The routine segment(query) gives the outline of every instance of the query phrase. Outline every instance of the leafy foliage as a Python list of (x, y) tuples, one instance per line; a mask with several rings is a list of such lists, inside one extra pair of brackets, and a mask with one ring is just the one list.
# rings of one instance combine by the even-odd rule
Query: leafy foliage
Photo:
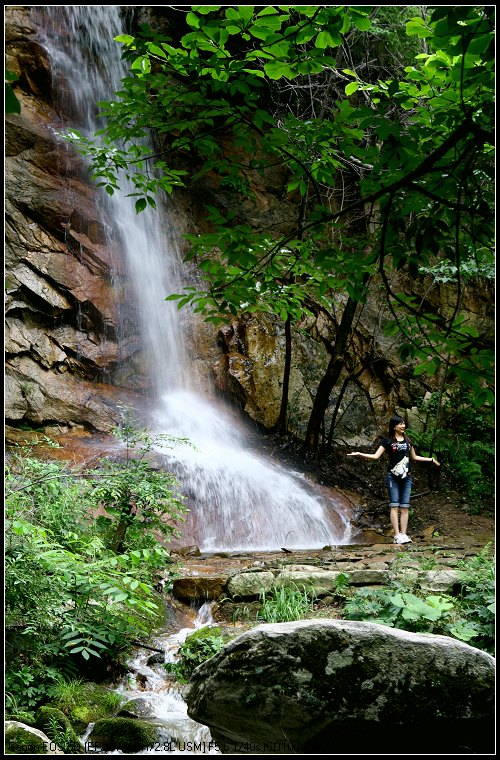
[(475, 645), (493, 654), (495, 650), (495, 621), (496, 599), (495, 568), (492, 545), (488, 544), (477, 556), (459, 562), (458, 569), (462, 578), (462, 588), (459, 600), (461, 612), (468, 618), (469, 625), (473, 626), (476, 632)]
[(471, 644), (493, 654), (495, 649), (494, 620), (494, 562), (491, 552), (491, 546), (487, 546), (475, 557), (460, 563), (461, 589), (458, 598), (445, 594), (428, 594), (420, 588), (417, 581), (414, 588), (405, 588), (401, 581), (396, 579), (389, 588), (365, 589), (357, 589), (345, 602), (342, 615), (346, 620), (364, 620), (410, 631), (444, 634)]
[(87, 473), (91, 485), (89, 499), (97, 506), (103, 507), (107, 515), (97, 518), (97, 526), (115, 552), (129, 546), (132, 562), (140, 563), (141, 555), (153, 563), (156, 555), (159, 567), (165, 561), (156, 539), (157, 533), (167, 538), (175, 535), (175, 524), (182, 519), (186, 510), (181, 496), (177, 493), (178, 483), (171, 473), (156, 469), (148, 457), (154, 446), (171, 447), (177, 440), (167, 434), (157, 434), (153, 437), (146, 429), (140, 429), (129, 408), (122, 407), (122, 424), (113, 430), (116, 437), (125, 444), (125, 463), (121, 458), (116, 461), (109, 459), (102, 460), (98, 469)]
[[(118, 659), (137, 638), (146, 635), (157, 622), (161, 611), (154, 599), (155, 572), (172, 563), (165, 546), (158, 542), (157, 535), (172, 536), (174, 522), (182, 516), (184, 508), (172, 491), (174, 482), (169, 473), (156, 472), (145, 460), (136, 459), (130, 447), (139, 445), (144, 458), (151, 443), (146, 432), (137, 430), (129, 420), (121, 432), (128, 444), (125, 464), (114, 464), (111, 476), (107, 467), (102, 478), (99, 470), (84, 475), (60, 463), (37, 459), (24, 449), (10, 456), (6, 474), (5, 602), (7, 638), (7, 660), (6, 681), (10, 702), (20, 709), (33, 709), (61, 678), (74, 678), (84, 662), (93, 657)], [(110, 512), (109, 518), (95, 517), (91, 509), (96, 499)]]
[(408, 430), (410, 437), (420, 451), (437, 452), (447, 477), (463, 494), (463, 498), (471, 503), (471, 512), (480, 512), (485, 508), (493, 508), (495, 488), (495, 435), (493, 409), (488, 405), (479, 408), (471, 392), (455, 384), (451, 389), (441, 405), (437, 393), (432, 394), (425, 404), (418, 405), (427, 412), (427, 419), (424, 431)]
[[(260, 178), (279, 170), (287, 179), (286, 198), (297, 205), (297, 225), (249, 225), (239, 211), (226, 212), (207, 206), (208, 232), (190, 238), (189, 256), (199, 267), (207, 285), (167, 296), (215, 321), (246, 312), (267, 311), (284, 320), (323, 315), (336, 335), (343, 309), (364, 305), (369, 290), (381, 282), (387, 301), (386, 331), (399, 339), (402, 360), (410, 363), (417, 375), (437, 376), (446, 361), (450, 376), (471, 387), (480, 404), (493, 401), (493, 344), (464, 314), (462, 306), (465, 288), (492, 278), (494, 230), (494, 9), (488, 6), (434, 7), (425, 15), (421, 7), (398, 8), (397, 23), (388, 24), (388, 10), (355, 6), (194, 6), (182, 16), (173, 10), (169, 36), (142, 24), (137, 34), (117, 37), (131, 69), (114, 103), (100, 103), (106, 126), (90, 141), (73, 130), (67, 137), (91, 159), (91, 174), (110, 194), (118, 190), (121, 171), (135, 183), (138, 211), (155, 203), (154, 193), (208, 177), (212, 183), (239, 196), (246, 208), (258, 209), (255, 189)], [(349, 375), (362, 371), (354, 342), (347, 340), (337, 353)], [(454, 285), (455, 303), (443, 308), (438, 292), (445, 278)], [(314, 443), (329, 398), (325, 387), (316, 413)], [(368, 46), (376, 48), (383, 62), (366, 64)], [(149, 155), (143, 139), (151, 133), (155, 140), (155, 156)], [(343, 328), (349, 332), (355, 323), (352, 315)], [(406, 275), (406, 287), (399, 288), (400, 274)]]

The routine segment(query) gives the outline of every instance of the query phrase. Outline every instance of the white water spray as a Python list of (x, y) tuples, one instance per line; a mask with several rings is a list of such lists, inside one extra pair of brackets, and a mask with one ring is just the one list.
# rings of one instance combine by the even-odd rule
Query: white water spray
[[(105, 200), (127, 264), (140, 316), (144, 354), (147, 360), (155, 408), (153, 424), (156, 431), (189, 438), (193, 446), (178, 445), (166, 455), (169, 467), (174, 470), (188, 499), (189, 517), (181, 527), (185, 543), (196, 543), (203, 551), (272, 550), (282, 548), (319, 548), (327, 544), (346, 544), (351, 539), (350, 506), (347, 500), (333, 492), (321, 491), (301, 476), (252, 451), (243, 427), (234, 414), (220, 402), (210, 398), (187, 353), (180, 313), (175, 303), (164, 301), (169, 293), (183, 291), (182, 270), (174, 215), (147, 209), (138, 216), (124, 177), (120, 192)], [(120, 46), (112, 39), (125, 31), (119, 6), (46, 6), (42, 12), (55, 14), (60, 28), (66, 28), (67, 35), (47, 35), (44, 41), (62, 80), (67, 81), (82, 125), (91, 135), (103, 125), (96, 122), (92, 103), (113, 98), (126, 71), (120, 59)], [(63, 37), (71, 41), (65, 48)]]
[[(131, 710), (153, 724), (158, 738), (152, 746), (134, 754), (207, 754), (214, 755), (220, 753), (207, 727), (192, 720), (187, 713), (187, 705), (182, 696), (182, 689), (173, 677), (167, 678), (163, 663), (174, 663), (180, 658), (179, 649), (188, 636), (198, 629), (213, 624), (210, 604), (203, 604), (191, 625), (181, 628), (176, 634), (165, 632), (154, 637), (151, 642), (164, 657), (158, 654), (152, 657), (150, 648), (138, 648), (127, 664), (127, 674), (115, 689), (122, 699), (120, 710)], [(91, 734), (94, 724), (90, 723), (82, 739), (82, 743), (90, 747), (92, 752), (98, 751), (102, 754), (124, 754), (118, 750), (105, 752), (92, 744)]]

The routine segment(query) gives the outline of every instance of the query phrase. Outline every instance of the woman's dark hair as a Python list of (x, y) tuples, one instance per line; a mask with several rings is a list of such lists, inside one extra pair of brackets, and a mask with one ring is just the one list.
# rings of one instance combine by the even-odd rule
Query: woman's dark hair
[(390, 441), (394, 437), (395, 433), (395, 426), (400, 423), (405, 421), (405, 419), (399, 415), (395, 414), (389, 420), (388, 434), (387, 436)]

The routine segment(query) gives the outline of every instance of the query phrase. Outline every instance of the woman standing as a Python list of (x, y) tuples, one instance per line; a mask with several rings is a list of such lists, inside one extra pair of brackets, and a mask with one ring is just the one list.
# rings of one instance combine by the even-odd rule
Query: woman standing
[(417, 455), (411, 441), (405, 434), (406, 423), (400, 415), (393, 415), (390, 420), (387, 437), (382, 437), (380, 446), (375, 453), (351, 452), (346, 456), (360, 456), (365, 458), (378, 460), (384, 453), (388, 453), (389, 463), (389, 470), (386, 476), (386, 484), (388, 492), (391, 524), (394, 531), (394, 542), (400, 544), (411, 542), (411, 538), (407, 535), (408, 517), (412, 484), (412, 477), (410, 473), (410, 461), (428, 462), (440, 466), (439, 462), (433, 457), (423, 457)]

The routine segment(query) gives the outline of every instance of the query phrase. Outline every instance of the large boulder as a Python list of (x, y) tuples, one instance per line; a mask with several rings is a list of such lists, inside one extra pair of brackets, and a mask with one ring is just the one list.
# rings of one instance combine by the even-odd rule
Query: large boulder
[(449, 637), (407, 632), (372, 623), (335, 620), (303, 621), (259, 626), (228, 643), (220, 652), (195, 670), (186, 698), (189, 717), (207, 726), (222, 752), (232, 754), (385, 754), (390, 753), (453, 754), (491, 752), (494, 745), (495, 660), (491, 655)]
[(12, 754), (31, 755), (38, 754), (61, 755), (65, 754), (49, 737), (40, 730), (36, 728), (14, 720), (9, 720), (5, 722), (5, 754)]

